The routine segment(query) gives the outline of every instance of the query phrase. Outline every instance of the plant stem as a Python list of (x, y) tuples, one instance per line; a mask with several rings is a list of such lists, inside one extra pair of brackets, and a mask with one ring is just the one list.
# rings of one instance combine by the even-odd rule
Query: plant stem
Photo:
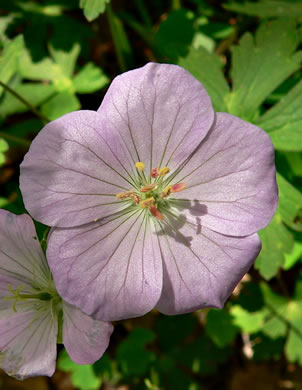
[(47, 123), (51, 121), (47, 118), (47, 117), (42, 114), (29, 102), (25, 99), (18, 93), (12, 89), (6, 84), (4, 83), (0, 80), (0, 85), (11, 94), (16, 98), (19, 100), (33, 112), (43, 123)]

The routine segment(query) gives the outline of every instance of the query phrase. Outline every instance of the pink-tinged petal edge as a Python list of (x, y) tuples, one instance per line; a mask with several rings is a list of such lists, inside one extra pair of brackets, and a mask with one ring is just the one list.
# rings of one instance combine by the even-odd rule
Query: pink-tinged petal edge
[(75, 307), (63, 301), (63, 311), (64, 315), (63, 320), (63, 343), (69, 355), (74, 362), (78, 364), (92, 364), (100, 358), (104, 353), (108, 346), (113, 327), (109, 322), (98, 321), (83, 313)]

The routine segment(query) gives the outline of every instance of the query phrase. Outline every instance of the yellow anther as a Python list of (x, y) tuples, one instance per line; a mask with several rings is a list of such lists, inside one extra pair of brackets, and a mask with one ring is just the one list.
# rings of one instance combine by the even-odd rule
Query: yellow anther
[(163, 191), (161, 194), (161, 196), (162, 198), (166, 197), (170, 195), (172, 186), (167, 186)]
[(150, 197), (146, 199), (141, 201), (140, 204), (141, 208), (148, 208), (152, 205), (154, 204), (154, 198), (152, 197)]
[(143, 170), (145, 166), (146, 165), (142, 162), (136, 162), (135, 164), (136, 168), (140, 171), (144, 171)]
[(164, 176), (170, 172), (170, 169), (169, 168), (165, 166), (166, 167), (162, 167), (164, 168), (159, 169), (159, 174), (160, 176)]
[(149, 184), (151, 185), (147, 185), (145, 186), (140, 188), (140, 191), (144, 193), (147, 192), (151, 191), (155, 186), (155, 184)]

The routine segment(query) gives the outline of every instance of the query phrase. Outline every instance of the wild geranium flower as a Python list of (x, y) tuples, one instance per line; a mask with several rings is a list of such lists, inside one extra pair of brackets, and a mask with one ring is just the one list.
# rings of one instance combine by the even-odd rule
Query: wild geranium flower
[(56, 342), (63, 342), (68, 353), (75, 362), (81, 364), (89, 364), (99, 359), (106, 349), (113, 329), (110, 323), (95, 320), (83, 313), (78, 309), (61, 299), (57, 292), (46, 260), (37, 238), (33, 222), (29, 216), (25, 215), (17, 216), (4, 210), (0, 210), (0, 367), (10, 375), (20, 379), (38, 375), (46, 375), (50, 376), (55, 372), (56, 354)]
[(202, 85), (186, 71), (178, 66), (150, 63), (143, 67), (123, 74), (113, 81), (98, 111), (79, 111), (68, 114), (46, 125), (33, 142), (21, 166), (21, 188), (27, 209), (38, 220), (55, 228), (50, 236), (47, 254), (59, 293), (70, 303), (79, 306), (83, 311), (100, 319), (113, 320), (142, 315), (155, 307), (165, 314), (179, 314), (206, 307), (221, 307), (243, 275), (248, 271), (259, 252), (261, 244), (256, 232), (268, 224), (274, 213), (277, 202), (273, 146), (268, 135), (258, 127), (226, 113), (214, 114), (209, 96)]

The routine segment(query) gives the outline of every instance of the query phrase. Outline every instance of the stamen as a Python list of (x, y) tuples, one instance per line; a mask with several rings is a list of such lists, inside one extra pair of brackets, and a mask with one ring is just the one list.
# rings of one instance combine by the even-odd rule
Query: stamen
[(159, 168), (154, 168), (151, 170), (151, 174), (152, 178), (154, 178), (158, 177), (159, 173)]
[(129, 198), (132, 199), (137, 205), (140, 201), (140, 199), (138, 195), (133, 191), (126, 191), (124, 192), (123, 192), (116, 194), (116, 198), (119, 199), (127, 199)]
[(165, 166), (166, 167), (162, 167), (164, 168), (159, 169), (159, 174), (160, 176), (164, 176), (170, 172), (170, 169), (169, 168)]
[(136, 168), (140, 171), (144, 171), (143, 170), (145, 166), (146, 165), (142, 162), (136, 162), (135, 164)]
[(163, 198), (169, 196), (171, 192), (171, 187), (173, 186), (167, 186), (163, 191), (161, 194), (162, 199)]
[(141, 208), (147, 208), (154, 204), (154, 198), (152, 197), (150, 197), (146, 199), (141, 201), (140, 204)]
[(184, 183), (178, 183), (173, 185), (172, 185), (170, 189), (171, 194), (172, 193), (177, 192), (179, 192), (185, 189), (186, 188), (186, 184)]
[(141, 203), (140, 202), (140, 199), (138, 195), (136, 194), (132, 194), (134, 195), (131, 195), (132, 200), (137, 204)]
[(155, 186), (155, 184), (151, 184), (146, 186), (145, 186), (140, 189), (140, 191), (144, 193), (147, 192), (151, 191)]
[(116, 193), (116, 198), (121, 199), (126, 199), (130, 197), (135, 194), (133, 191), (124, 191), (126, 192), (121, 192), (117, 194)]
[(159, 220), (162, 220), (163, 218), (163, 216), (160, 212), (154, 205), (150, 205), (149, 209), (152, 215)]

